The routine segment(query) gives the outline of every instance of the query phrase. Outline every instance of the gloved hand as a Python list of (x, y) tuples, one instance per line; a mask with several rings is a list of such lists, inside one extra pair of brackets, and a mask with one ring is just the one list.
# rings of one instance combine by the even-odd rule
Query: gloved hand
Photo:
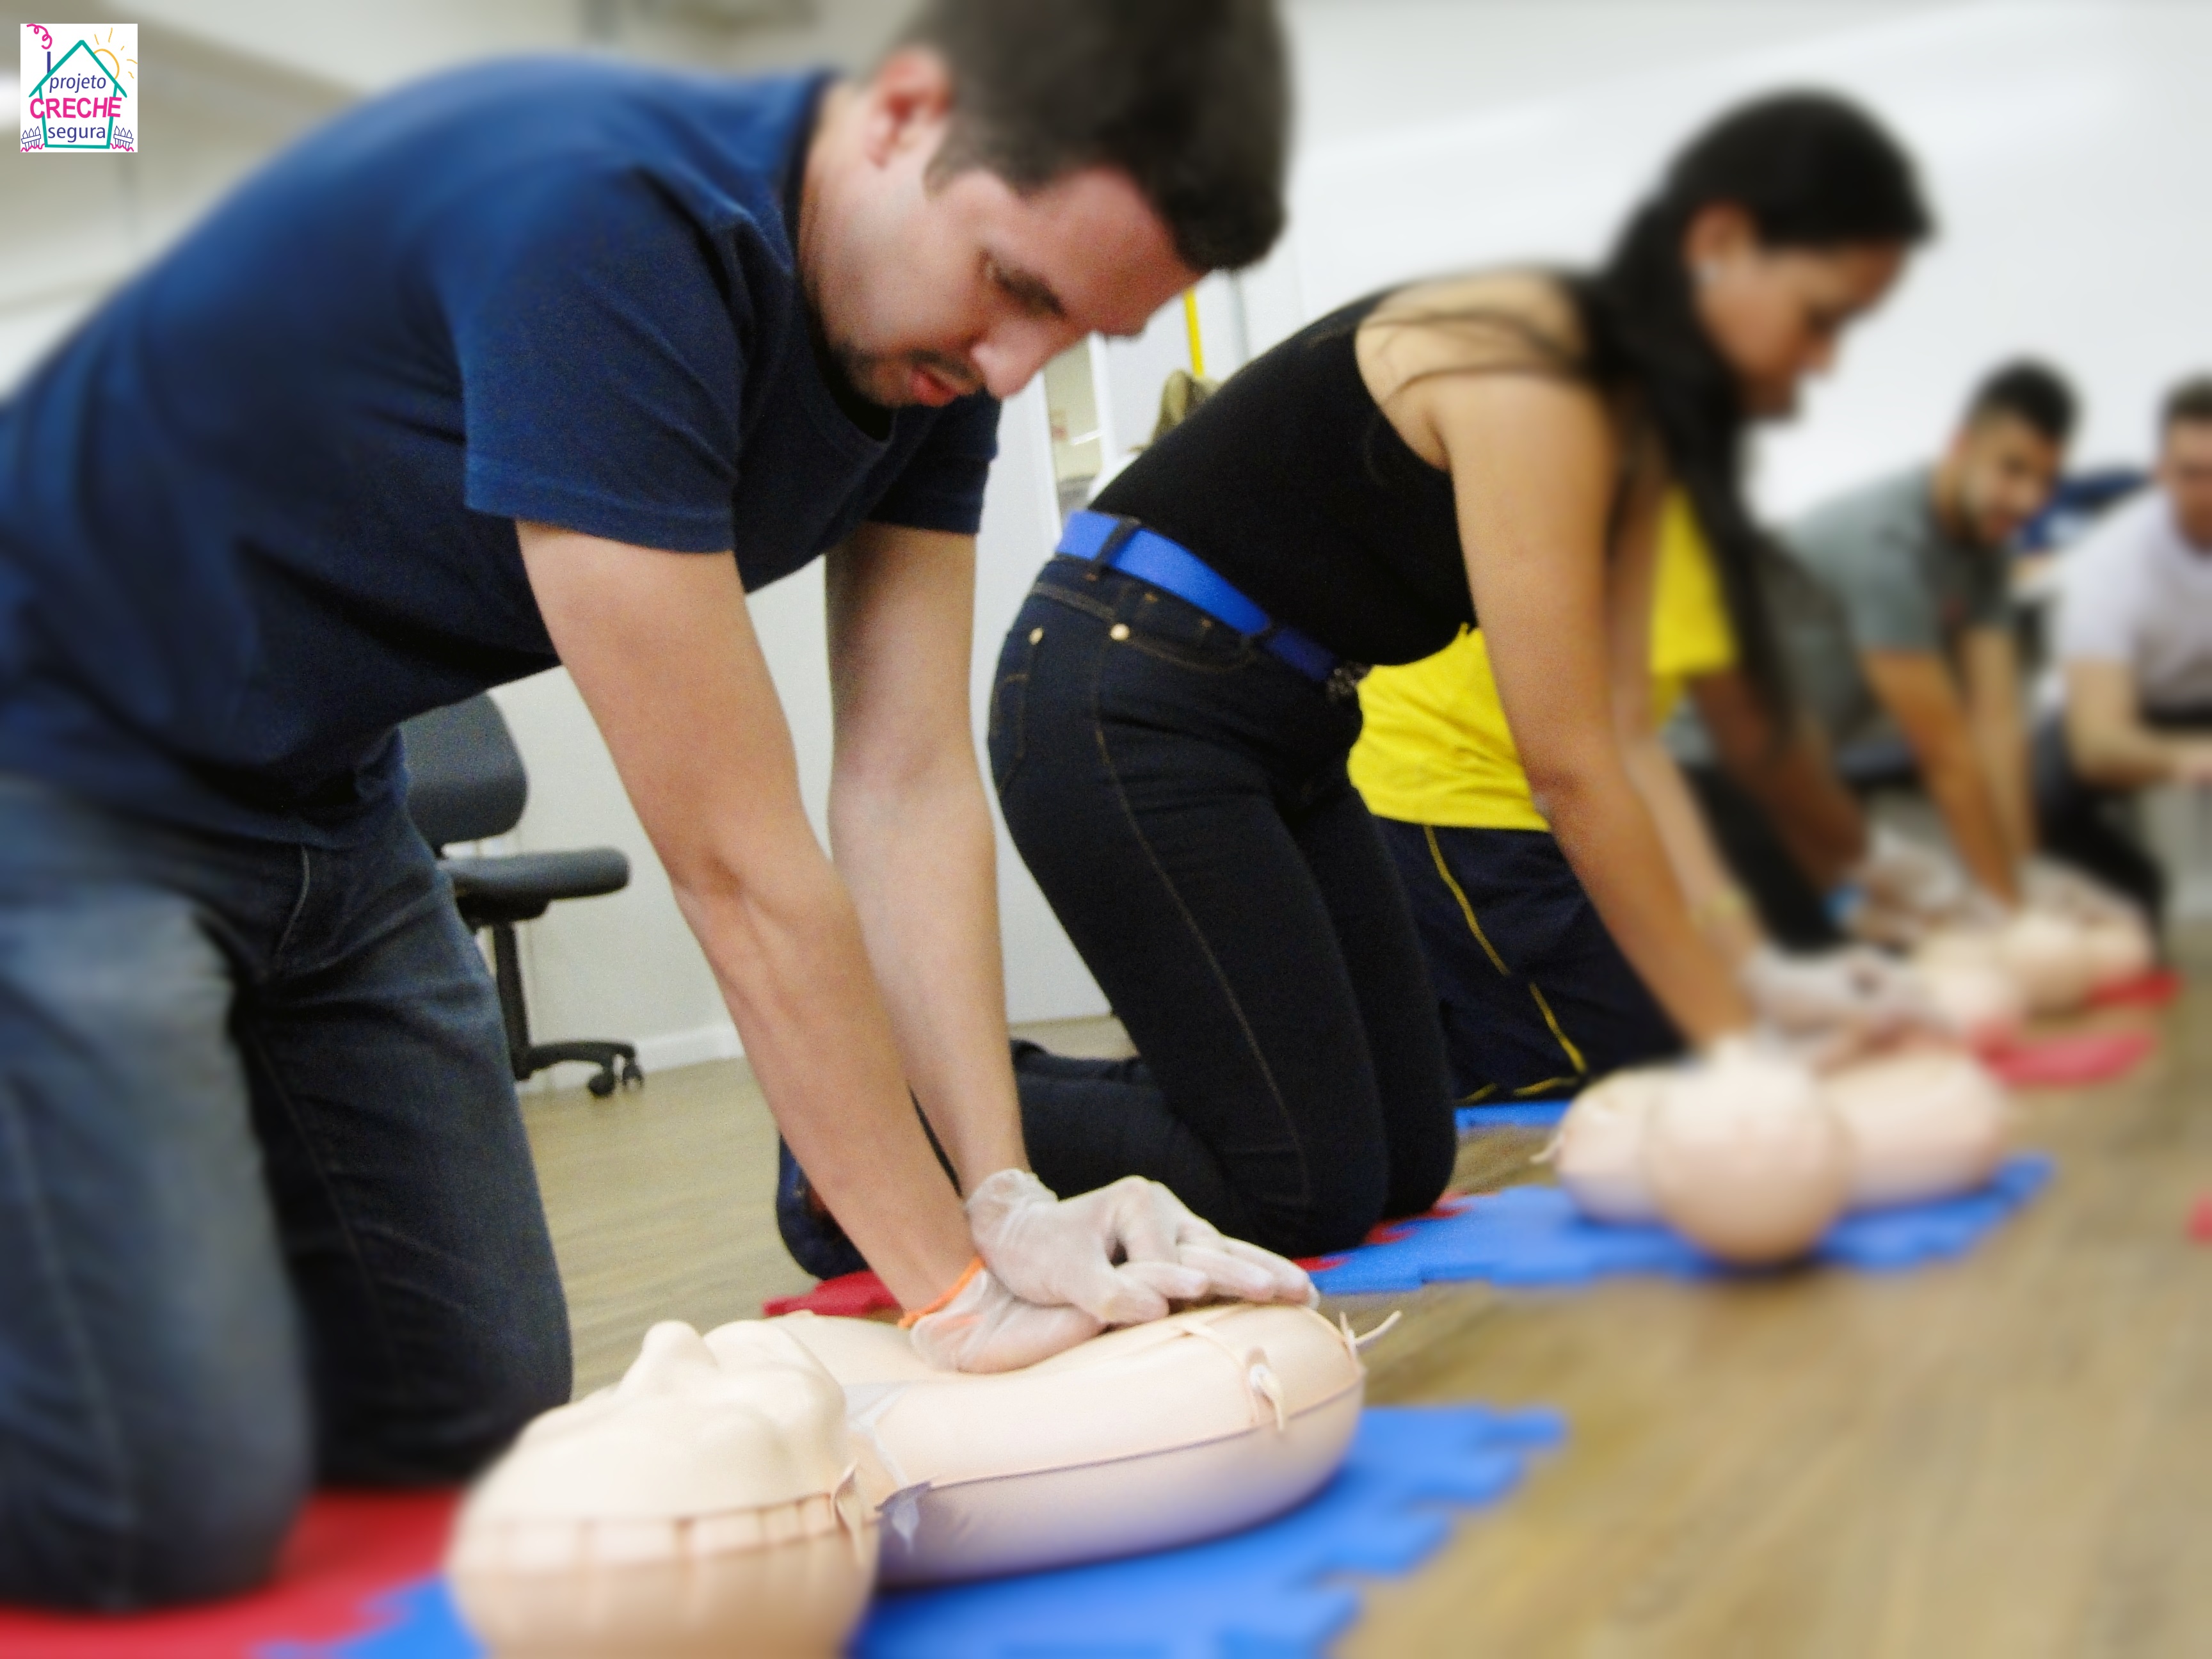
[(2141, 925), (2145, 918), (2137, 905), (2070, 866), (2041, 858), (2029, 859), (2022, 872), (2022, 892), (2028, 906), (2081, 921), (2126, 921)]
[(1009, 1168), (980, 1182), (965, 1204), (972, 1236), (986, 1267), (1014, 1293), (1035, 1304), (1073, 1305), (1107, 1326), (1139, 1323), (1164, 1316), (1171, 1301), (1195, 1302), (1212, 1297), (1310, 1304), (1316, 1297), (1306, 1273), (1283, 1257), (1223, 1235), (1187, 1209), (1165, 1186), (1133, 1176), (1072, 1199), (1060, 1200), (1032, 1172)]
[(1879, 1041), (1917, 1024), (1937, 1030), (1941, 1019), (1908, 968), (1862, 945), (1815, 954), (1789, 956), (1770, 945), (1762, 945), (1747, 959), (1740, 971), (1741, 981), (1761, 1018), (1787, 1035), (1841, 1033), (1863, 1041)]
[(931, 1365), (941, 1370), (975, 1372), (1005, 1371), (1031, 1365), (1090, 1339), (1104, 1328), (1101, 1322), (1072, 1305), (1040, 1305), (1013, 1296), (988, 1269), (977, 1266), (944, 1306), (919, 1317), (908, 1329), (915, 1351)]
[(1961, 901), (1966, 890), (1963, 874), (1955, 864), (1939, 851), (1923, 845), (1882, 824), (1873, 827), (1869, 852), (1848, 877), (1875, 899), (1924, 914), (1941, 915)]

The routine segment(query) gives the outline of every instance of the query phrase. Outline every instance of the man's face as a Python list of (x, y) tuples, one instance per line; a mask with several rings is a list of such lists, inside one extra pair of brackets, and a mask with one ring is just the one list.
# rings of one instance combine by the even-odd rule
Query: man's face
[(1954, 439), (1954, 460), (1960, 514), (1970, 538), (1979, 547), (2003, 545), (2048, 502), (2063, 464), (2063, 448), (2014, 414), (1996, 410), (1971, 421)]
[(857, 392), (881, 406), (940, 405), (978, 389), (1011, 397), (1054, 356), (1089, 334), (1135, 335), (1154, 313), (1200, 277), (1176, 254), (1170, 231), (1126, 173), (1097, 167), (1069, 173), (1024, 195), (980, 167), (936, 176), (929, 167), (950, 127), (949, 94), (929, 79), (935, 62), (925, 54), (903, 67), (896, 58), (860, 94), (858, 159), (823, 199), (809, 289), (827, 343)]
[(2186, 539), (2199, 551), (2212, 554), (2212, 422), (2185, 419), (2170, 426), (2164, 439), (2157, 476), (2171, 502), (2177, 523)]

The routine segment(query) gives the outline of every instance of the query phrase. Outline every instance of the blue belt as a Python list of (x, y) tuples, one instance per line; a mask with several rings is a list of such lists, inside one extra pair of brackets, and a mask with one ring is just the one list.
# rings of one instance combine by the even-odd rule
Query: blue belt
[(1312, 680), (1327, 684), (1350, 665), (1340, 656), (1291, 627), (1274, 623), (1266, 612), (1183, 546), (1141, 526), (1136, 520), (1083, 509), (1070, 516), (1056, 551), (1133, 575), (1183, 600), (1239, 633), (1251, 636), (1273, 654)]

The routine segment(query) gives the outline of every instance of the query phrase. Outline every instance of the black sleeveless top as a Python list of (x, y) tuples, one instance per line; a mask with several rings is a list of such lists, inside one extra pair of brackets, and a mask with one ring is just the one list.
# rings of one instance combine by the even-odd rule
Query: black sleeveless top
[(1368, 392), (1355, 356), (1356, 330), (1387, 294), (1370, 296), (1321, 319), (1245, 366), (1176, 429), (1141, 454), (1091, 503), (1097, 511), (1131, 517), (1188, 548), (1269, 614), (1355, 662), (1376, 665), (1411, 662), (1438, 652), (1475, 620), (1449, 473), (1427, 464), (1406, 444)]

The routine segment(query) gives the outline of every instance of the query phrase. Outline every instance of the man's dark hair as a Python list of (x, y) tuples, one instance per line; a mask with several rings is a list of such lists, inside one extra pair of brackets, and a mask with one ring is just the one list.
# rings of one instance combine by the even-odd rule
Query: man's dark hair
[(1984, 379), (1971, 398), (1964, 417), (1971, 426), (1998, 415), (2021, 421), (2054, 446), (2063, 447), (2070, 439), (2077, 416), (2077, 399), (2067, 381), (2051, 367), (2029, 359), (2003, 364)]
[(2195, 375), (2179, 384), (2168, 393), (2161, 407), (2160, 432), (2162, 436), (2178, 424), (2212, 422), (2212, 376)]
[(1290, 107), (1287, 53), (1273, 0), (924, 0), (901, 42), (927, 46), (945, 58), (955, 86), (952, 126), (934, 167), (939, 174), (981, 166), (1021, 191), (1040, 187), (1072, 172), (1097, 165), (1126, 172), (1168, 227), (1179, 256), (1195, 270), (1243, 267), (1263, 257), (1282, 230)]

